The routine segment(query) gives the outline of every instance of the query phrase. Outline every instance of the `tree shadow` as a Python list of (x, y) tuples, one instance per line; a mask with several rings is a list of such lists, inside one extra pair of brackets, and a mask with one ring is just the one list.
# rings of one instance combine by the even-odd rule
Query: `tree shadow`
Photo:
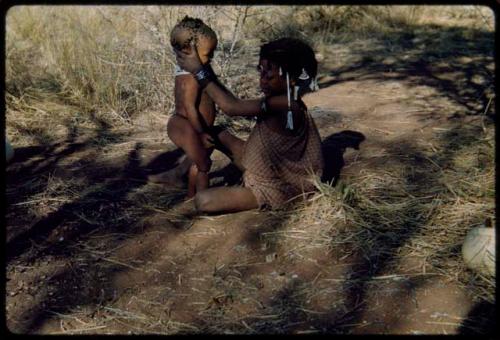
[(498, 332), (498, 326), (496, 322), (495, 323), (497, 312), (495, 304), (489, 303), (485, 301), (480, 301), (482, 302), (477, 303), (467, 316), (467, 317), (462, 323), (458, 330), (458, 335), (488, 335), (492, 336)]
[[(422, 43), (426, 46), (423, 50), (412, 40), (418, 36), (414, 34), (396, 34), (395, 40), (381, 38), (369, 50), (360, 50), (359, 55), (368, 54), (362, 63), (342, 68), (331, 73), (336, 79), (331, 82), (323, 82), (322, 87), (343, 81), (372, 79), (377, 80), (395, 80), (406, 81), (413, 85), (428, 85), (471, 112), (480, 113), (486, 108), (488, 99), (483, 95), (484, 85), (478, 86), (473, 79), (476, 68), (480, 75), (489, 75), (490, 71), (484, 65), (491, 59), (493, 48), (488, 47), (493, 38), (493, 33), (473, 30), (471, 34), (480, 36), (476, 46), (467, 45), (463, 50), (462, 42), (453, 40), (468, 32), (463, 28), (445, 28), (430, 26), (418, 27), (427, 32)], [(170, 167), (181, 156), (180, 151), (175, 150), (159, 156), (142, 169), (139, 163), (140, 144), (136, 144), (135, 148), (130, 152), (127, 165), (123, 169), (116, 167), (110, 168), (104, 175), (99, 168), (89, 168), (89, 178), (102, 179), (109, 175), (121, 174), (121, 178), (107, 181), (78, 200), (64, 205), (7, 244), (7, 257), (9, 261), (24, 252), (32, 245), (28, 240), (43, 241), (50, 231), (65, 222), (72, 221), (78, 225), (77, 235), (106, 227), (103, 223), (84, 222), (74, 213), (83, 212), (111, 222), (132, 205), (126, 198), (127, 193), (142, 186), (145, 181), (145, 169), (159, 172)], [(358, 283), (344, 287), (349, 297), (348, 304), (355, 306), (367, 296), (368, 283), (373, 277), (382, 273), (390, 265), (394, 252), (405, 244), (425, 221), (414, 217), (410, 211), (402, 223), (409, 228), (397, 235), (386, 233), (373, 237), (377, 251), (367, 254), (363, 262), (351, 268), (351, 280)], [(350, 133), (333, 134), (324, 140), (325, 170), (324, 180), (337, 182), (344, 164), (343, 155), (346, 147), (357, 148), (365, 136)], [(436, 185), (439, 174), (428, 169), (424, 155), (410, 142), (391, 149), (392, 153), (404, 151), (421, 171), (407, 177), (408, 191), (415, 193), (416, 187)], [(490, 334), (494, 326), (491, 305), (481, 303), (472, 310), (468, 319), (460, 329), (461, 334)], [(343, 328), (341, 332), (337, 326), (347, 321), (360, 319), (366, 309), (362, 307), (345, 314), (334, 311), (322, 317), (311, 317), (325, 332), (344, 333), (352, 328)], [(38, 169), (39, 165), (27, 165), (22, 177), (42, 171), (47, 171), (56, 166), (61, 159), (86, 146), (68, 141), (68, 150), (54, 153), (52, 162)], [(292, 284), (276, 294), (275, 311), (285, 310), (284, 304), (293, 307), (303, 305), (294, 294), (298, 285)], [(48, 302), (47, 308), (62, 311), (69, 310), (77, 301), (92, 302), (89, 298), (79, 296), (56, 302)], [(431, 50), (441, 36), (436, 30), (447, 32), (451, 48), (445, 51)], [(306, 318), (305, 314), (299, 314), (292, 308), (285, 314), (284, 321), (293, 324)], [(53, 153), (55, 148), (33, 149), (20, 152), (18, 163), (27, 161), (26, 155), (48, 152)], [(397, 61), (388, 64), (382, 62), (390, 47), (400, 43), (402, 50), (392, 54)], [(233, 169), (227, 167), (212, 173), (214, 179), (225, 173), (229, 172), (228, 183), (235, 181), (237, 176), (230, 175)], [(280, 326), (267, 320), (258, 330), (263, 332), (274, 331)], [(458, 70), (457, 78), (463, 77), (465, 81), (442, 80), (443, 76), (452, 70)], [(448, 160), (460, 149), (449, 144), (448, 153), (440, 158), (440, 162)], [(64, 255), (67, 251), (62, 243), (53, 248), (51, 254)], [(40, 324), (47, 316), (40, 314), (26, 329), (31, 329)], [(47, 247), (29, 256), (31, 260), (48, 252)], [(477, 57), (476, 62), (464, 62), (461, 57)], [(121, 231), (130, 227), (125, 225), (123, 229), (112, 227), (107, 231)], [(81, 280), (83, 272), (73, 272), (74, 277)], [(474, 103), (478, 97), (482, 108), (477, 109)], [(361, 77), (348, 75), (351, 71), (361, 73)], [(249, 234), (249, 240), (257, 240), (256, 234)], [(414, 55), (409, 58), (403, 56), (404, 51)], [(442, 60), (447, 65), (439, 66), (434, 64)], [(110, 276), (116, 268), (103, 273)], [(290, 329), (284, 323), (283, 328), (285, 332)], [(130, 181), (131, 177), (137, 178), (137, 181)], [(458, 134), (454, 140), (461, 140)], [(87, 258), (88, 264), (93, 262)]]
[(232, 186), (237, 185), (242, 183), (242, 173), (233, 163), (229, 163), (223, 167), (209, 173), (209, 178), (211, 182), (211, 186), (215, 187), (218, 186)]
[(460, 105), (464, 114), (486, 114), (494, 118), (494, 72), (493, 68), (494, 58), (494, 32), (466, 27), (446, 27), (435, 25), (414, 25), (395, 30), (389, 33), (372, 36), (373, 42), (358, 47), (354, 52), (353, 59), (358, 61), (329, 72), (330, 80), (320, 79), (320, 87), (327, 87), (340, 82), (369, 80), (384, 81), (398, 81), (403, 82), (410, 86), (425, 86), (435, 89), (440, 97), (448, 98), (451, 102)]
[(155, 157), (144, 166), (144, 170), (151, 174), (151, 175), (160, 173), (165, 172), (172, 169), (176, 167), (180, 158), (184, 155), (184, 151), (180, 148), (176, 148), (176, 149), (169, 151), (161, 153)]
[[(97, 222), (82, 222), (79, 213), (101, 211), (99, 218), (107, 220), (110, 216), (105, 216), (114, 213), (110, 210), (106, 209), (103, 216), (102, 208), (101, 204), (108, 205), (121, 201), (129, 191), (145, 183), (144, 175), (139, 167), (139, 159), (138, 155), (141, 145), (137, 144), (134, 150), (131, 151), (128, 157), (128, 162), (123, 169), (122, 178), (107, 180), (103, 186), (99, 186), (94, 190), (75, 201), (64, 204), (55, 211), (35, 223), (23, 232), (10, 239), (6, 246), (6, 256), (7, 260), (19, 255), (32, 246), (33, 243), (44, 242), (51, 231), (60, 226), (63, 222), (74, 221), (80, 222), (75, 230), (76, 234), (83, 234), (90, 231), (101, 224)], [(50, 245), (52, 250), (56, 252), (61, 251), (64, 243), (61, 246), (56, 243)], [(94, 176), (98, 176), (102, 178), (103, 174), (98, 171), (90, 171)], [(140, 179), (137, 181), (128, 181), (128, 175)], [(112, 169), (108, 175), (112, 172), (115, 176), (118, 169)], [(98, 181), (94, 177), (92, 180)]]
[[(142, 143), (136, 143), (134, 148), (129, 152), (126, 163), (123, 167), (111, 167), (103, 174), (98, 166), (86, 170), (89, 180), (99, 184), (92, 186), (91, 190), (74, 201), (64, 204), (44, 218), (36, 222), (27, 230), (16, 235), (6, 245), (6, 263), (32, 263), (49, 258), (64, 259), (68, 269), (51, 276), (50, 281), (45, 283), (43, 287), (52, 287), (50, 294), (45, 294), (36, 306), (21, 312), (22, 322), (10, 331), (23, 333), (33, 331), (41, 326), (54, 312), (63, 313), (78, 305), (99, 305), (113, 298), (113, 291), (104, 279), (129, 268), (118, 264), (103, 269), (100, 261), (103, 253), (98, 251), (82, 252), (76, 245), (82, 237), (84, 243), (86, 236), (101, 231), (114, 236), (107, 243), (107, 247), (118, 246), (124, 241), (119, 235), (133, 234), (135, 229), (143, 230), (145, 226), (138, 223), (141, 216), (147, 215), (149, 211), (138, 212), (132, 217), (127, 217), (125, 224), (122, 220), (124, 215), (135, 206), (136, 202), (129, 199), (128, 194), (142, 187), (147, 181), (147, 171), (142, 167), (140, 154), (143, 147)], [(172, 196), (171, 204), (175, 204), (182, 199), (182, 195)], [(61, 284), (64, 282), (80, 288), (76, 291)], [(63, 231), (55, 234), (60, 238), (53, 239), (54, 231)], [(69, 226), (69, 230), (64, 229)]]

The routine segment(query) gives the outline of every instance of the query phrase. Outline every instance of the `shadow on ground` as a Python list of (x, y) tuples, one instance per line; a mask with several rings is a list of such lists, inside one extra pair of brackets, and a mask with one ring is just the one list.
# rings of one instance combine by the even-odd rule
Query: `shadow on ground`
[(463, 108), (455, 114), (486, 114), (494, 118), (494, 32), (464, 27), (446, 27), (434, 25), (418, 25), (399, 28), (385, 35), (373, 36), (369, 44), (363, 44), (356, 47), (352, 60), (357, 61), (338, 68), (326, 73), (329, 79), (320, 76), (319, 83), (321, 88), (330, 86), (341, 82), (370, 80), (385, 81), (399, 81), (410, 86), (427, 86), (436, 90), (434, 98), (445, 97)]
[[(101, 164), (93, 158), (83, 158), (67, 166), (67, 171), (84, 178), (88, 186), (85, 192), (72, 202), (63, 204), (55, 211), (32, 223), (23, 215), (26, 211), (15, 205), (44, 190), (42, 186), (22, 186), (23, 181), (51, 174), (64, 158), (96, 146), (92, 141), (103, 140), (110, 144), (122, 141), (127, 137), (111, 133), (108, 126), (97, 130), (97, 137), (77, 143), (72, 135), (64, 142), (46, 146), (38, 146), (17, 150), (13, 165), (7, 169), (8, 226), (17, 218), (30, 227), (11, 238), (6, 245), (7, 263), (11, 268), (31, 265), (41, 260), (69, 259), (69, 265), (44, 283), (53, 288), (42, 292), (41, 301), (20, 313), (20, 323), (13, 331), (24, 333), (34, 330), (49, 317), (47, 310), (62, 313), (69, 311), (77, 305), (96, 305), (96, 310), (105, 303), (113, 300), (113, 291), (104, 278), (115, 275), (124, 268), (119, 265), (103, 268), (82, 269), (72, 266), (76, 260), (91, 268), (103, 257), (98, 248), (84, 254), (73, 250), (67, 244), (94, 233), (116, 233), (117, 237), (102, 246), (117, 248), (124, 240), (142, 232), (139, 221), (150, 212), (137, 212), (135, 203), (128, 200), (127, 195), (144, 187), (147, 174), (162, 172), (171, 168), (167, 163), (178, 159), (182, 153), (177, 149), (158, 156), (145, 167), (140, 165), (140, 156), (144, 146), (137, 142), (122, 164)], [(461, 106), (467, 114), (493, 113), (494, 109), (488, 91), (493, 85), (492, 72), (489, 67), (493, 60), (493, 33), (474, 29), (428, 25), (414, 27), (408, 32), (395, 32), (390, 36), (382, 36), (357, 51), (360, 62), (329, 71), (333, 80), (320, 80), (321, 87), (352, 80), (389, 80), (400, 81), (412, 86), (425, 85), (436, 89), (438, 96), (444, 96)], [(366, 298), (370, 280), (391, 266), (396, 251), (406, 243), (426, 220), (415, 207), (405, 211), (404, 229), (394, 233), (370, 234), (370, 239), (376, 243), (368, 247), (360, 243), (353, 245), (354, 249), (377, 249), (371, 253), (365, 253), (360, 264), (350, 267), (350, 284), (344, 287), (351, 310), (346, 313), (335, 310), (320, 316), (307, 316), (310, 323), (325, 333), (348, 333), (352, 328), (339, 326), (358, 321), (366, 308), (359, 302)], [(389, 157), (404, 153), (409, 161), (401, 167), (412, 167), (416, 170), (405, 178), (407, 192), (419, 196), (424, 186), (443, 187), (439, 182), (440, 171), (431, 170), (421, 151), (410, 140), (392, 147), (386, 145)], [(344, 164), (343, 155), (346, 147), (358, 148), (364, 137), (360, 132), (344, 131), (325, 138), (323, 147), (325, 154), (325, 181), (337, 182)], [(304, 314), (296, 309), (303, 303), (295, 298), (296, 284), (291, 284), (275, 294), (272, 311), (280, 312), (285, 311), (283, 324), (292, 324), (305, 318)], [(483, 334), (492, 331), (492, 305), (479, 304), (459, 330), (462, 334)], [(212, 178), (223, 177), (221, 183), (237, 184), (240, 176), (230, 165), (213, 173)], [(435, 159), (444, 162), (461, 149), (455, 145), (447, 144), (444, 138), (444, 152)], [(68, 226), (69, 232), (63, 233), (65, 242), (50, 238), (54, 230)], [(181, 201), (183, 194), (171, 195), (164, 206), (169, 207)], [(262, 331), (279, 332), (279, 324), (264, 324)], [(375, 217), (361, 207), (357, 207), (361, 216), (371, 222)], [(85, 165), (84, 171), (72, 172), (69, 168)], [(468, 129), (454, 131), (459, 140)], [(247, 236), (253, 240), (257, 238), (258, 232)], [(69, 284), (74, 284), (76, 288), (69, 289)], [(381, 159), (381, 168), (387, 159)]]

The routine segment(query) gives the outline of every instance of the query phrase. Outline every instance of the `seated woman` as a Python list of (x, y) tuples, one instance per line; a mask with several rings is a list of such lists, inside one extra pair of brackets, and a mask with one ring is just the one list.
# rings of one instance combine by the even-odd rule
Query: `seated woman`
[(177, 52), (177, 61), (180, 67), (194, 74), (200, 85), (226, 115), (233, 116), (257, 116), (257, 122), (246, 142), (225, 131), (212, 130), (211, 137), (204, 138), (214, 143), (215, 147), (224, 151), (243, 172), (244, 187), (215, 187), (198, 192), (195, 197), (196, 210), (200, 212), (233, 212), (251, 209), (268, 207), (272, 209), (282, 208), (294, 198), (315, 189), (311, 179), (312, 175), (321, 176), (323, 169), (323, 161), (320, 136), (314, 122), (301, 98), (306, 91), (316, 89), (317, 62), (312, 48), (300, 40), (289, 38), (283, 38), (266, 44), (261, 47), (258, 68), (260, 75), (260, 87), (265, 96), (261, 99), (243, 100), (237, 98), (219, 83), (208, 64), (202, 65), (195, 46), (188, 52)]

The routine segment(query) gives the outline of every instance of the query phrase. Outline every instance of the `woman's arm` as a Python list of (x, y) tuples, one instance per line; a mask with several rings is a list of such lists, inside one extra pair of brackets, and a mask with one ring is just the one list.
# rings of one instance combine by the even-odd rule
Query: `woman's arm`
[[(243, 100), (236, 97), (228, 90), (224, 88), (221, 84), (216, 81), (211, 81), (205, 88), (206, 92), (213, 100), (227, 115), (234, 116), (257, 116), (266, 115), (267, 112), (276, 112), (288, 110), (288, 99), (286, 95), (284, 95), (269, 97), (265, 100), (265, 109), (263, 106), (263, 99), (257, 99)], [(291, 110), (294, 111), (301, 110), (299, 105), (296, 101), (291, 101)]]
[(261, 112), (261, 100), (257, 99), (253, 100), (243, 100), (238, 98), (221, 84), (215, 81), (211, 81), (205, 88), (205, 91), (219, 107), (224, 113), (230, 116), (258, 116)]
[[(235, 115), (250, 116), (258, 115), (260, 111), (260, 100), (242, 100), (233, 95), (230, 91), (217, 81), (211, 81), (204, 89), (205, 91), (219, 107), (225, 113), (231, 116)], [(183, 69), (193, 74), (202, 68), (202, 64), (198, 54), (196, 45), (191, 43), (191, 48), (186, 52), (175, 50), (178, 65)]]
[[(262, 104), (262, 99), (244, 100), (238, 98), (233, 94), (218, 81), (210, 81), (205, 88), (206, 92), (212, 99), (227, 115), (234, 116), (254, 116), (265, 115), (267, 111), (284, 111), (288, 109), (288, 100), (286, 95), (266, 98), (264, 111)], [(196, 45), (191, 45), (191, 52), (186, 52), (176, 51), (177, 59), (178, 64), (185, 70), (193, 73), (202, 68), (202, 65), (197, 52)], [(293, 111), (301, 109), (298, 104), (292, 101), (291, 108)]]

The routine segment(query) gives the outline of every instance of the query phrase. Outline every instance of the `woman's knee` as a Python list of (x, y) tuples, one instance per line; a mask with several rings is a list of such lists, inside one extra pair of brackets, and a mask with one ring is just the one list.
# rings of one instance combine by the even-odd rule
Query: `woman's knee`
[(210, 210), (210, 201), (211, 203), (210, 193), (206, 191), (201, 191), (195, 194), (194, 201), (196, 209), (200, 212), (209, 212)]

